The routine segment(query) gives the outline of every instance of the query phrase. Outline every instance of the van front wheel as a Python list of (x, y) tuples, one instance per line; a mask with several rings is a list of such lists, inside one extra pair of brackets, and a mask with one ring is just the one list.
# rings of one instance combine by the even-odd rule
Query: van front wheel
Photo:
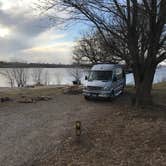
[(85, 100), (90, 100), (90, 97), (88, 96), (84, 96)]
[(111, 100), (114, 99), (115, 95), (114, 91), (111, 92), (111, 97), (110, 98)]
[(121, 94), (124, 94), (124, 86), (121, 90)]

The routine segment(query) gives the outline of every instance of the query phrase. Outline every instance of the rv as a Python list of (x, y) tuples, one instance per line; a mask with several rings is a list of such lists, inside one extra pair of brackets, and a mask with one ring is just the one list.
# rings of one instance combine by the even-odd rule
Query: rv
[(91, 69), (88, 76), (85, 76), (85, 82), (83, 90), (83, 94), (86, 100), (87, 99), (100, 97), (103, 98), (112, 98), (119, 95), (123, 93), (126, 82), (125, 73), (121, 65), (113, 64), (96, 64), (98, 65), (94, 65)]

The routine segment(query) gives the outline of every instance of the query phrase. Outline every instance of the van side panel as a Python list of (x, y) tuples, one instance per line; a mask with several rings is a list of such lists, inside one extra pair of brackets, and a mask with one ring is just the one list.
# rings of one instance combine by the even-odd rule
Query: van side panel
[[(102, 97), (106, 98), (114, 96), (118, 96), (121, 92), (122, 94), (125, 84), (125, 77), (124, 72), (121, 66), (120, 65), (110, 64), (97, 64), (99, 65), (94, 65), (91, 70), (92, 71), (112, 71), (112, 80), (104, 81), (95, 80), (87, 81), (87, 85), (85, 86), (84, 87), (83, 94), (84, 96), (93, 97)], [(92, 86), (93, 86), (93, 88), (89, 88)], [(103, 85), (104, 83), (105, 81), (105, 85)], [(116, 79), (113, 78), (116, 77)], [(99, 83), (100, 81), (100, 85)]]

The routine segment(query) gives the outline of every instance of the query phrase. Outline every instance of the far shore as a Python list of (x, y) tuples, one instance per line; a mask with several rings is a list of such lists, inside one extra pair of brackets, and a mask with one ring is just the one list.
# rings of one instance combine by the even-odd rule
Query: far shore
[(0, 62), (0, 68), (71, 68), (78, 67), (78, 66), (83, 68), (86, 67), (90, 67), (93, 65), (91, 64), (78, 64), (80, 65), (74, 64), (56, 64), (52, 63), (52, 64), (47, 63), (49, 64), (45, 63), (28, 63), (12, 62)]

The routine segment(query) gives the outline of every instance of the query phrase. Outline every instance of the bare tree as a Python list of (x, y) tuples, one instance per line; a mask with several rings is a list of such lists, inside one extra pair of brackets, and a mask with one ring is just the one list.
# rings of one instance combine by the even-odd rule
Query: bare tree
[(16, 83), (18, 87), (24, 87), (26, 86), (29, 74), (27, 69), (23, 68), (13, 68), (9, 70), (7, 70), (3, 73), (2, 74), (8, 79), (11, 86), (12, 87), (14, 87), (15, 82)]
[[(119, 57), (125, 60), (127, 64), (131, 65), (133, 71), (136, 89), (136, 104), (138, 105), (152, 102), (151, 94), (152, 84), (156, 67), (161, 62), (166, 59), (166, 29), (165, 25), (166, 21), (166, 0), (123, 0), (125, 1), (117, 0), (82, 0), (78, 1), (74, 0), (47, 0), (43, 7), (45, 11), (55, 14), (51, 18), (57, 20), (56, 16), (57, 10), (66, 12), (70, 18), (68, 16), (65, 21), (86, 21), (95, 26), (102, 36), (106, 44), (113, 48), (113, 51), (117, 53)], [(110, 34), (113, 40), (107, 40), (105, 34)], [(56, 14), (52, 12), (56, 10)], [(64, 17), (61, 19), (64, 20)]]
[(45, 71), (44, 74), (44, 83), (45, 85), (49, 85), (50, 81), (50, 76), (48, 71)]
[(82, 72), (80, 68), (76, 67), (72, 69), (71, 68), (70, 75), (74, 78), (73, 83), (74, 84), (81, 84), (81, 82)]
[(56, 84), (60, 85), (62, 81), (62, 77), (61, 77), (60, 73), (55, 73), (56, 83)]
[[(108, 47), (99, 32), (95, 31), (93, 32), (89, 32), (85, 35), (78, 41), (76, 46), (74, 48), (73, 54), (74, 54), (73, 58), (74, 62), (78, 64), (82, 63), (89, 63), (87, 62), (93, 63), (104, 62), (117, 63), (122, 60), (122, 59), (115, 55), (110, 47)], [(107, 35), (107, 39), (108, 38), (111, 36)]]
[(41, 85), (42, 83), (42, 79), (43, 69), (41, 68), (35, 68), (34, 70), (33, 68), (32, 74), (33, 82), (37, 85)]
[(11, 88), (13, 88), (15, 83), (15, 80), (12, 74), (11, 70), (5, 70), (4, 72), (0, 72), (0, 74), (4, 76), (8, 81), (8, 83), (9, 83)]
[(25, 87), (27, 85), (27, 81), (29, 76), (28, 70), (25, 68), (13, 68), (11, 71), (11, 73), (13, 76), (18, 87)]

